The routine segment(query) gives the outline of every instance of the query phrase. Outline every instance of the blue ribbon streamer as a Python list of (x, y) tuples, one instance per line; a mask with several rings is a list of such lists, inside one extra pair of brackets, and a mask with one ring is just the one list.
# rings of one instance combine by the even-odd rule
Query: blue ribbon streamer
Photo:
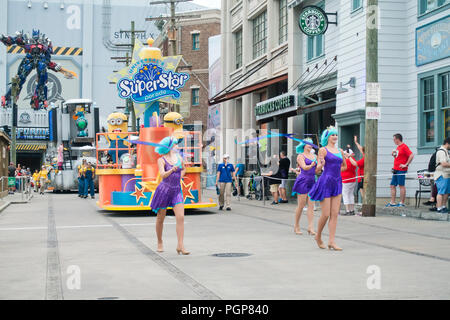
[(320, 148), (316, 145), (310, 142), (300, 139), (299, 139), (292, 137), (296, 134), (288, 134), (274, 133), (270, 131), (267, 131), (270, 133), (267, 135), (256, 138), (250, 139), (238, 144), (248, 144), (256, 142), (258, 142), (263, 139), (275, 137), (285, 137), (292, 140), (306, 144), (311, 146), (317, 149), (319, 149)]

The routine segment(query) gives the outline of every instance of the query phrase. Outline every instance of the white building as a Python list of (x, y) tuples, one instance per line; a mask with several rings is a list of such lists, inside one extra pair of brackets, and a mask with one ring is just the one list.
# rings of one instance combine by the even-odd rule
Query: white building
[[(267, 25), (265, 40), (267, 48), (259, 59), (269, 59), (288, 46), (287, 61), (277, 57), (245, 82), (247, 86), (256, 83), (263, 84), (250, 94), (237, 99), (236, 95), (245, 91), (228, 94), (235, 99), (223, 103), (223, 128), (238, 128), (241, 123), (244, 128), (278, 128), (282, 133), (318, 134), (330, 124), (335, 124), (339, 127), (341, 148), (350, 143), (354, 151), (353, 135), (358, 135), (364, 143), (365, 114), (366, 26), (366, 0), (287, 1), (287, 42), (279, 46), (282, 35), (285, 0), (243, 0), (241, 1), (223, 1), (223, 27), (224, 42), (228, 44), (228, 50), (224, 50), (224, 84), (235, 82), (240, 69), (233, 65), (240, 61), (239, 50), (229, 45), (236, 39), (241, 24), (243, 29), (242, 65), (243, 73), (250, 73), (252, 67), (260, 61), (252, 56), (252, 50), (258, 50), (255, 18), (265, 13)], [(392, 137), (394, 133), (402, 133), (405, 142), (416, 155), (408, 173), (413, 173), (418, 170), (427, 168), (428, 161), (435, 147), (450, 135), (450, 45), (450, 0), (379, 0), (378, 38), (379, 80), (381, 87), (381, 118), (379, 122), (378, 159), (378, 198), (389, 197), (389, 177), (393, 163), (391, 153), (394, 148)], [(330, 24), (326, 33), (322, 36), (308, 37), (301, 32), (298, 21), (301, 10), (308, 5), (321, 6), (326, 13), (337, 13), (337, 25)], [(274, 112), (269, 108), (256, 108), (256, 103), (286, 92), (296, 97), (298, 101), (294, 107), (288, 104)], [(288, 72), (287, 84), (277, 92), (263, 83)], [(287, 149), (289, 156), (294, 159), (295, 145), (290, 141), (281, 141), (281, 148)], [(225, 137), (222, 152), (233, 154), (233, 138)], [(413, 197), (418, 183), (412, 177), (407, 183), (408, 197)], [(346, 92), (335, 94), (341, 83), (347, 83), (353, 79), (352, 85), (344, 86)], [(336, 16), (329, 15), (329, 22), (335, 22)], [(261, 113), (256, 117), (255, 110)]]

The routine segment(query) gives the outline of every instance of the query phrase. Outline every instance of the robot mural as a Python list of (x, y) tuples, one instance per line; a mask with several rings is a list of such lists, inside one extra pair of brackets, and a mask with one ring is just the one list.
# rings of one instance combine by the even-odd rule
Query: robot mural
[[(72, 71), (64, 69), (61, 65), (51, 61), (51, 56), (53, 53), (53, 46), (51, 40), (38, 30), (33, 30), (31, 37), (23, 32), (16, 32), (16, 36), (9, 36), (1, 35), (0, 40), (5, 46), (17, 45), (25, 50), (26, 55), (20, 64), (17, 75), (20, 79), (18, 92), (16, 100), (27, 78), (33, 69), (36, 69), (37, 75), (37, 83), (36, 88), (30, 103), (33, 109), (38, 110), (43, 108), (47, 108), (48, 104), (47, 99), (47, 86), (48, 76), (47, 69), (62, 73), (67, 79), (72, 79), (78, 75)], [(9, 89), (5, 96), (1, 97), (1, 102), (2, 106), (11, 106), (11, 89)]]

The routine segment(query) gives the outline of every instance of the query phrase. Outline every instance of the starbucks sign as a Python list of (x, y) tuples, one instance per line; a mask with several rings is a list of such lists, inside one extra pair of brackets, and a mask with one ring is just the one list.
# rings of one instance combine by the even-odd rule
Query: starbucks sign
[(320, 35), (325, 33), (327, 29), (329, 24), (327, 15), (324, 10), (319, 7), (315, 6), (306, 6), (300, 14), (299, 19), (299, 25), (302, 32), (308, 36), (313, 36)]

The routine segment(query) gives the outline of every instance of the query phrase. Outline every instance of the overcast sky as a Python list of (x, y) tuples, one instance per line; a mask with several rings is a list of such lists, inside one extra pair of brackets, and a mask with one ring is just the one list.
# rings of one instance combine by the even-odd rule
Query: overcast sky
[(199, 5), (201, 5), (212, 8), (219, 8), (220, 10), (221, 4), (221, 0), (194, 0), (193, 2)]

